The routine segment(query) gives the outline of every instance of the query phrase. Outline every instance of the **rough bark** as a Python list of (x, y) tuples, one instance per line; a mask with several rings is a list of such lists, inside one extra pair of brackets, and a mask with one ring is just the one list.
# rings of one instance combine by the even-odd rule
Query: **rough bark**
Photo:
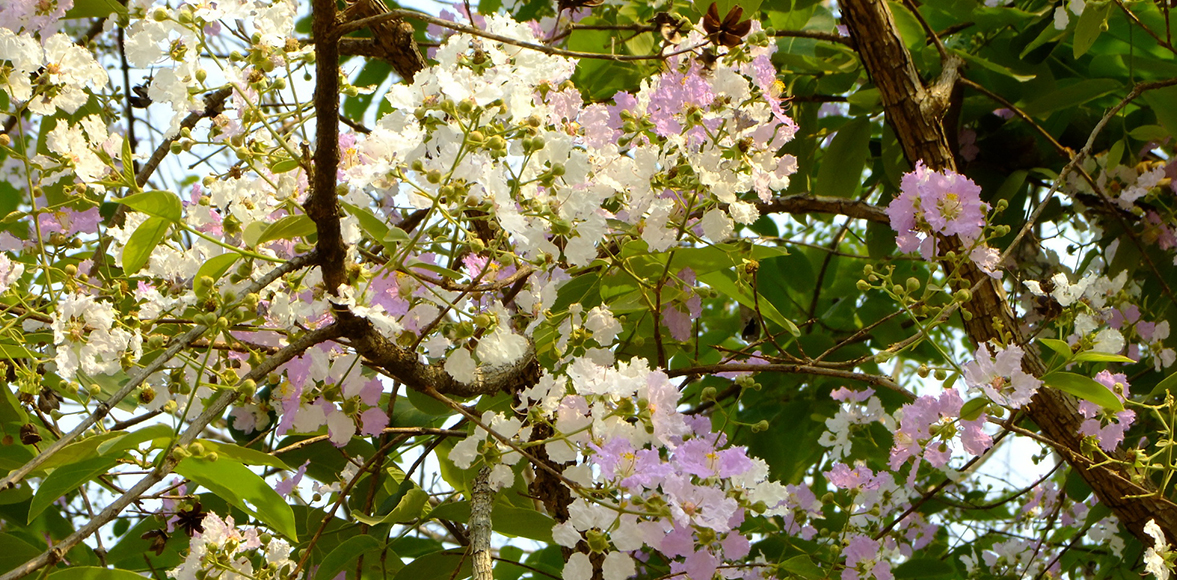
[[(845, 22), (863, 63), (880, 92), (887, 120), (892, 125), (909, 162), (921, 160), (933, 170), (955, 170), (955, 162), (941, 119), (945, 106), (945, 97), (950, 93), (959, 62), (951, 54), (938, 81), (930, 88), (924, 85), (900, 36), (887, 2), (879, 0), (844, 0), (840, 4)], [(1109, 507), (1125, 526), (1145, 544), (1153, 542), (1142, 530), (1149, 519), (1155, 519), (1171, 538), (1177, 537), (1177, 505), (1158, 495), (1151, 482), (1114, 465), (1097, 467), (1081, 452), (1080, 419), (1076, 400), (1067, 393), (1043, 387), (1025, 409), (1028, 416), (1055, 445), (1055, 449), (1089, 484), (1100, 501)], [(966, 333), (976, 345), (1004, 335), (1023, 345), (1026, 339), (1018, 334), (1018, 322), (1007, 300), (1001, 285), (970, 264), (963, 274), (971, 285), (979, 287), (966, 307), (974, 314), (965, 324)], [(1025, 370), (1040, 378), (1047, 368), (1031, 345), (1022, 361)], [(941, 238), (941, 251), (961, 251), (962, 247), (956, 239)]]

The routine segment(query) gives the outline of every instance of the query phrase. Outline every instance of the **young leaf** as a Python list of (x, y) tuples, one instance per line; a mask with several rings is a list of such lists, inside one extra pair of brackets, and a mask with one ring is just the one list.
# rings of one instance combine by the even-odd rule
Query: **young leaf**
[(163, 218), (172, 222), (179, 222), (182, 217), (182, 204), (179, 198), (171, 192), (159, 190), (154, 190), (136, 193), (114, 201), (125, 205), (134, 210), (153, 216)]
[(276, 531), (293, 541), (298, 538), (292, 508), (259, 475), (225, 455), (214, 461), (190, 457), (183, 460), (176, 467), (175, 472), (206, 488), (230, 504), (256, 517)]
[(336, 577), (346, 568), (355, 568), (351, 565), (360, 556), (378, 549), (382, 547), (381, 541), (369, 535), (356, 535), (342, 542), (323, 559), (316, 573), (315, 578), (324, 578), (331, 579)]
[(825, 153), (817, 175), (813, 193), (818, 196), (837, 197), (851, 197), (862, 182), (862, 173), (869, 150), (869, 143), (871, 135), (871, 126), (870, 119), (866, 117), (859, 117), (843, 125), (837, 132)]
[(1123, 403), (1105, 386), (1086, 376), (1061, 371), (1047, 374), (1042, 377), (1043, 382), (1048, 386), (1062, 390), (1082, 399), (1087, 400), (1114, 411), (1123, 411)]
[(112, 457), (96, 457), (85, 460), (60, 466), (51, 473), (43, 480), (31, 502), (27, 521), (31, 522), (56, 500), (92, 478), (109, 470), (117, 464), (117, 460)]
[(165, 237), (171, 225), (171, 221), (162, 217), (151, 217), (140, 225), (131, 236), (123, 250), (122, 261), (122, 266), (125, 274), (129, 276), (135, 274), (146, 265), (154, 249)]

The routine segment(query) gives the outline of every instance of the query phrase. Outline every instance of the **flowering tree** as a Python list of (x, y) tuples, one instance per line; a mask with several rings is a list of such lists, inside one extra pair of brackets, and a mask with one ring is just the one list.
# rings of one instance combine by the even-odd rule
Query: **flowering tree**
[[(1168, 337), (1175, 308), (1174, 66), (1168, 2), (912, 1), (655, 2), (535, 1), (459, 3), (433, 16), (366, 0), (215, 0), (209, 1), (15, 0), (0, 6), (0, 159), (0, 365), (8, 380), (0, 395), (0, 578), (350, 578), (443, 579), (807, 578), (1169, 577), (1177, 536), (1174, 350)], [(1020, 441), (1016, 481), (1003, 481), (989, 458)]]

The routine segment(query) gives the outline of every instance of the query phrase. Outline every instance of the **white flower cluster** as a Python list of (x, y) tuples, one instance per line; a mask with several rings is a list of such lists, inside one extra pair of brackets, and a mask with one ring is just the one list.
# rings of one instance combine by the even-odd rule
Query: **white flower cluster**
[(237, 528), (231, 516), (222, 519), (214, 513), (210, 513), (202, 520), (203, 532), (195, 535), (190, 544), (190, 550), (184, 562), (178, 567), (168, 572), (168, 576), (177, 580), (236, 580), (240, 579), (265, 580), (284, 578), (295, 568), (295, 562), (289, 558), (292, 548), (285, 540), (261, 533), (255, 528)]
[(64, 380), (72, 381), (79, 369), (88, 375), (113, 375), (122, 369), (121, 360), (126, 353), (137, 359), (142, 356), (142, 338), (138, 332), (115, 326), (116, 311), (110, 303), (99, 301), (91, 295), (65, 294), (53, 314), (52, 328), (57, 353), (55, 359), (58, 373)]
[(27, 109), (34, 114), (51, 115), (59, 110), (72, 114), (90, 98), (86, 88), (97, 90), (108, 83), (108, 75), (89, 50), (76, 44), (65, 34), (58, 33), (41, 42), (29, 35), (19, 35), (6, 28), (0, 28), (0, 62), (8, 60), (9, 65), (0, 65), (0, 90), (7, 92), (13, 102), (10, 106), (15, 107), (18, 101), (27, 102)]

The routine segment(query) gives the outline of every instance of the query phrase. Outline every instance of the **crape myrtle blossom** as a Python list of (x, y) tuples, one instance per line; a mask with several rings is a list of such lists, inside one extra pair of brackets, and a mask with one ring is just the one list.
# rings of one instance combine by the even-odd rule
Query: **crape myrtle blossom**
[(1025, 352), (1017, 344), (997, 349), (992, 355), (988, 344), (982, 344), (976, 351), (974, 360), (963, 367), (965, 381), (971, 390), (981, 391), (994, 403), (1012, 408), (1020, 408), (1028, 403), (1042, 383), (1039, 379), (1023, 371), (1020, 363)]
[(216, 513), (209, 513), (202, 521), (203, 532), (196, 533), (191, 540), (189, 553), (182, 564), (168, 573), (169, 577), (179, 580), (251, 578), (255, 580), (284, 579), (297, 565), (291, 558), (292, 548), (286, 540), (265, 534), (254, 528), (238, 528), (231, 515), (221, 519)]
[[(1135, 419), (1135, 411), (1128, 409), (1117, 412), (1111, 412), (1087, 400), (1079, 400), (1079, 412), (1085, 419), (1079, 429), (1079, 433), (1085, 436), (1094, 437), (1103, 451), (1110, 453), (1123, 441), (1125, 431), (1131, 426)], [(1106, 370), (1102, 370), (1094, 377), (1095, 381), (1106, 387), (1123, 402), (1129, 389), (1128, 378), (1122, 373), (1113, 374)]]
[(1143, 557), (1146, 571), (1155, 576), (1159, 580), (1168, 580), (1173, 569), (1173, 551), (1165, 536), (1164, 532), (1154, 520), (1150, 519), (1144, 529), (1146, 534), (1153, 538), (1155, 544), (1147, 548)]
[(927, 168), (922, 161), (917, 161), (915, 169), (902, 177), (900, 195), (885, 208), (892, 227), (897, 234), (896, 241), (900, 250), (906, 252), (918, 251), (924, 259), (932, 259), (937, 256), (936, 239), (938, 235), (958, 237), (967, 248), (979, 244), (970, 249), (970, 257), (983, 271), (996, 278), (1000, 278), (997, 252), (979, 240), (984, 230), (986, 213), (990, 206), (980, 200), (981, 188), (965, 176), (949, 170), (934, 172)]

